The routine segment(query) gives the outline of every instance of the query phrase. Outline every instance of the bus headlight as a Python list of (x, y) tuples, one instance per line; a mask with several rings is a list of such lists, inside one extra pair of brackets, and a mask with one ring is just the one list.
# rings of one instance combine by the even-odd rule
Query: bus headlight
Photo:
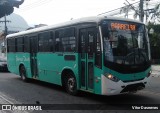
[(119, 80), (119, 79), (111, 74), (106, 74), (105, 76), (110, 80), (115, 81), (113, 82), (118, 82)]

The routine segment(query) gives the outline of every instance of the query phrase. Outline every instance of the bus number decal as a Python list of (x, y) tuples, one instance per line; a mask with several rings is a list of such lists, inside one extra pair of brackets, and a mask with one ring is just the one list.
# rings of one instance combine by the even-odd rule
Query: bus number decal
[(21, 57), (17, 57), (16, 55), (16, 61), (24, 62), (25, 61), (30, 61), (30, 59), (25, 57), (26, 56)]

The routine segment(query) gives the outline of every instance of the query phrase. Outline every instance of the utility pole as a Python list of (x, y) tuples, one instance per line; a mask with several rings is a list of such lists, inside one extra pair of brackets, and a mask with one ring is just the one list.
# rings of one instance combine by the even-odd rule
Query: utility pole
[(5, 25), (5, 35), (9, 34), (8, 33), (8, 30), (7, 25), (6, 14), (4, 18), (5, 18), (5, 23), (4, 21)]
[(10, 23), (8, 22), (12, 22), (6, 19), (6, 14), (4, 17), (4, 21), (0, 21), (0, 23), (4, 23), (5, 24), (4, 29), (5, 35), (9, 34), (8, 33), (7, 22)]
[(143, 8), (144, 0), (140, 0), (139, 8), (140, 10), (140, 21), (143, 22), (144, 18), (144, 9)]
[[(139, 18), (140, 16), (140, 21), (143, 22), (144, 20), (144, 6), (143, 8), (144, 1), (151, 1), (149, 0), (140, 0), (139, 8), (140, 14)], [(148, 7), (147, 6), (147, 8), (148, 8)], [(146, 14), (146, 16), (147, 16), (147, 15)], [(147, 20), (147, 17), (146, 18)]]

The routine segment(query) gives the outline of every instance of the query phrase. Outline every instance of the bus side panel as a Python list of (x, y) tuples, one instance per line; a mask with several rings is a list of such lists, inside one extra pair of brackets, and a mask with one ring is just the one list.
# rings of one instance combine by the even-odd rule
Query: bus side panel
[(60, 77), (58, 76), (58, 72), (56, 68), (57, 61), (56, 63), (54, 59), (58, 60), (59, 59), (55, 57), (55, 54), (49, 53), (39, 53), (37, 54), (37, 58), (38, 74), (38, 79), (42, 81), (45, 81), (51, 83), (60, 84)]
[(102, 71), (99, 67), (98, 69), (95, 65), (94, 70), (94, 81), (93, 79), (94, 85), (94, 93), (97, 94), (101, 94), (101, 77)]
[[(76, 61), (65, 61), (64, 58), (65, 54), (61, 53), (38, 53), (37, 56), (38, 72), (38, 77), (39, 77), (38, 79), (42, 81), (47, 81), (45, 82), (53, 83), (59, 85), (61, 85), (61, 76), (62, 70), (65, 68), (63, 67), (68, 67), (72, 69), (74, 72), (75, 64), (77, 64)], [(71, 54), (73, 54), (72, 52)], [(75, 56), (76, 58), (76, 55)]]
[(16, 73), (19, 74), (19, 67), (22, 63), (23, 64), (26, 70), (27, 76), (29, 78), (33, 77), (31, 75), (30, 62), (30, 54), (28, 53), (17, 53), (16, 56)]
[(27, 75), (28, 78), (32, 78), (31, 70), (30, 57), (30, 53), (26, 53), (23, 55), (25, 55), (24, 59), (25, 57), (24, 64), (26, 69)]
[(17, 74), (16, 65), (16, 54), (14, 53), (8, 53), (7, 56), (7, 62), (8, 70), (13, 73), (16, 74)]

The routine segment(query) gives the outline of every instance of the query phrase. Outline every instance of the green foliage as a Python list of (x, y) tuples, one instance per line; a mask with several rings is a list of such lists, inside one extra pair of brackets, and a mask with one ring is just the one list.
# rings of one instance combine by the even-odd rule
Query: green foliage
[(160, 60), (160, 24), (158, 25), (154, 25), (154, 23), (149, 23), (148, 27), (147, 25), (149, 32), (151, 28), (155, 31), (154, 32), (153, 34), (149, 34), (150, 42), (151, 49), (151, 53), (152, 63), (158, 63), (159, 65), (160, 61), (159, 58)]
[(150, 21), (149, 19), (149, 22), (152, 21), (155, 23), (160, 22), (160, 3), (158, 3), (154, 8), (154, 12), (150, 13), (151, 19)]
[(13, 13), (14, 9), (14, 7), (17, 7), (18, 9), (19, 5), (20, 5), (25, 1), (23, 0), (0, 0), (0, 18), (6, 15), (11, 15), (9, 14)]
[(160, 46), (160, 23), (159, 25), (155, 25), (151, 23), (149, 23), (148, 27), (147, 25), (149, 32), (151, 28), (155, 31), (154, 32), (153, 34), (149, 34), (150, 41), (150, 45), (153, 46)]

